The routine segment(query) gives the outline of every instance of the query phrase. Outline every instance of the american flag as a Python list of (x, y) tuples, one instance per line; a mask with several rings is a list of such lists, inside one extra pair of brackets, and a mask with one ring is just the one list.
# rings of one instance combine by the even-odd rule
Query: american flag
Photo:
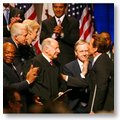
[(67, 14), (68, 16), (72, 16), (78, 19), (79, 21), (80, 36), (80, 40), (81, 39), (85, 40), (89, 42), (91, 38), (94, 31), (94, 22), (93, 9), (93, 5), (91, 4), (83, 4), (73, 3), (69, 3), (68, 6), (68, 10)]
[[(23, 3), (16, 3), (15, 6), (16, 7), (24, 11), (24, 15), (25, 19), (27, 19), (36, 20), (37, 22), (37, 15), (35, 11), (34, 5), (30, 3), (25, 4)], [(39, 33), (37, 39), (36, 37), (36, 41), (32, 43), (33, 45), (36, 49), (36, 53), (39, 54), (41, 51), (40, 50), (39, 37), (40, 31), (37, 33)]]

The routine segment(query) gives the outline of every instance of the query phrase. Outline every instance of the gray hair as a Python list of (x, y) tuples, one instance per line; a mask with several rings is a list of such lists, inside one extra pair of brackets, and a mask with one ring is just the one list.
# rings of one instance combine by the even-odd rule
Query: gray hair
[(21, 23), (14, 23), (11, 28), (10, 30), (12, 39), (14, 39), (14, 36), (21, 35), (23, 29), (27, 29), (27, 26), (25, 24)]

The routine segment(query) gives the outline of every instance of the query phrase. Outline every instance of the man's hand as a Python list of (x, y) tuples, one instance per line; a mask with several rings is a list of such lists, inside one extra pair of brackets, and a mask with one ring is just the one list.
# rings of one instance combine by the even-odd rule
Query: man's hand
[(85, 61), (84, 61), (83, 65), (82, 74), (85, 76), (86, 75), (88, 71), (88, 67), (89, 61), (87, 60)]
[(57, 25), (57, 27), (56, 25), (53, 32), (60, 35), (62, 31), (63, 27), (61, 25)]
[(10, 24), (8, 26), (10, 30), (12, 26), (12, 25), (17, 22), (22, 21), (21, 17), (20, 19), (20, 14), (18, 14), (18, 15), (11, 18), (10, 20)]
[(37, 67), (33, 67), (33, 65), (31, 65), (29, 71), (27, 72), (26, 79), (27, 81), (28, 79), (29, 83), (33, 83), (34, 82), (36, 77), (37, 77), (39, 70), (39, 68)]
[(60, 92), (59, 91), (58, 96), (62, 96), (60, 95), (64, 94), (64, 92)]
[(66, 81), (67, 77), (68, 76), (64, 74), (62, 73), (60, 74), (62, 79)]

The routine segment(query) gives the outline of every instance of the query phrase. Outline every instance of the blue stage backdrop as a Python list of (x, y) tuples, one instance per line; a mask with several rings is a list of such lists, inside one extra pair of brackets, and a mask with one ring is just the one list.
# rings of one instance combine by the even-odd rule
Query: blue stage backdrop
[(92, 5), (94, 6), (94, 16), (95, 20), (94, 18), (95, 22), (94, 20), (95, 24), (95, 28), (98, 33), (102, 32), (103, 31), (109, 32), (111, 36), (112, 41), (114, 42), (114, 4), (112, 3), (105, 4), (99, 3), (100, 4), (96, 4)]

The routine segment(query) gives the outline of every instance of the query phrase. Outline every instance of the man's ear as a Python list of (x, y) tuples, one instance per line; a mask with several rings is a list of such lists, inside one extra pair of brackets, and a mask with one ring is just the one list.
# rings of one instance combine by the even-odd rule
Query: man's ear
[(94, 52), (97, 52), (98, 48), (94, 48)]
[(15, 35), (14, 38), (15, 42), (19, 43), (18, 42), (17, 37), (19, 36)]
[(77, 56), (77, 52), (75, 51), (74, 50), (75, 56)]

